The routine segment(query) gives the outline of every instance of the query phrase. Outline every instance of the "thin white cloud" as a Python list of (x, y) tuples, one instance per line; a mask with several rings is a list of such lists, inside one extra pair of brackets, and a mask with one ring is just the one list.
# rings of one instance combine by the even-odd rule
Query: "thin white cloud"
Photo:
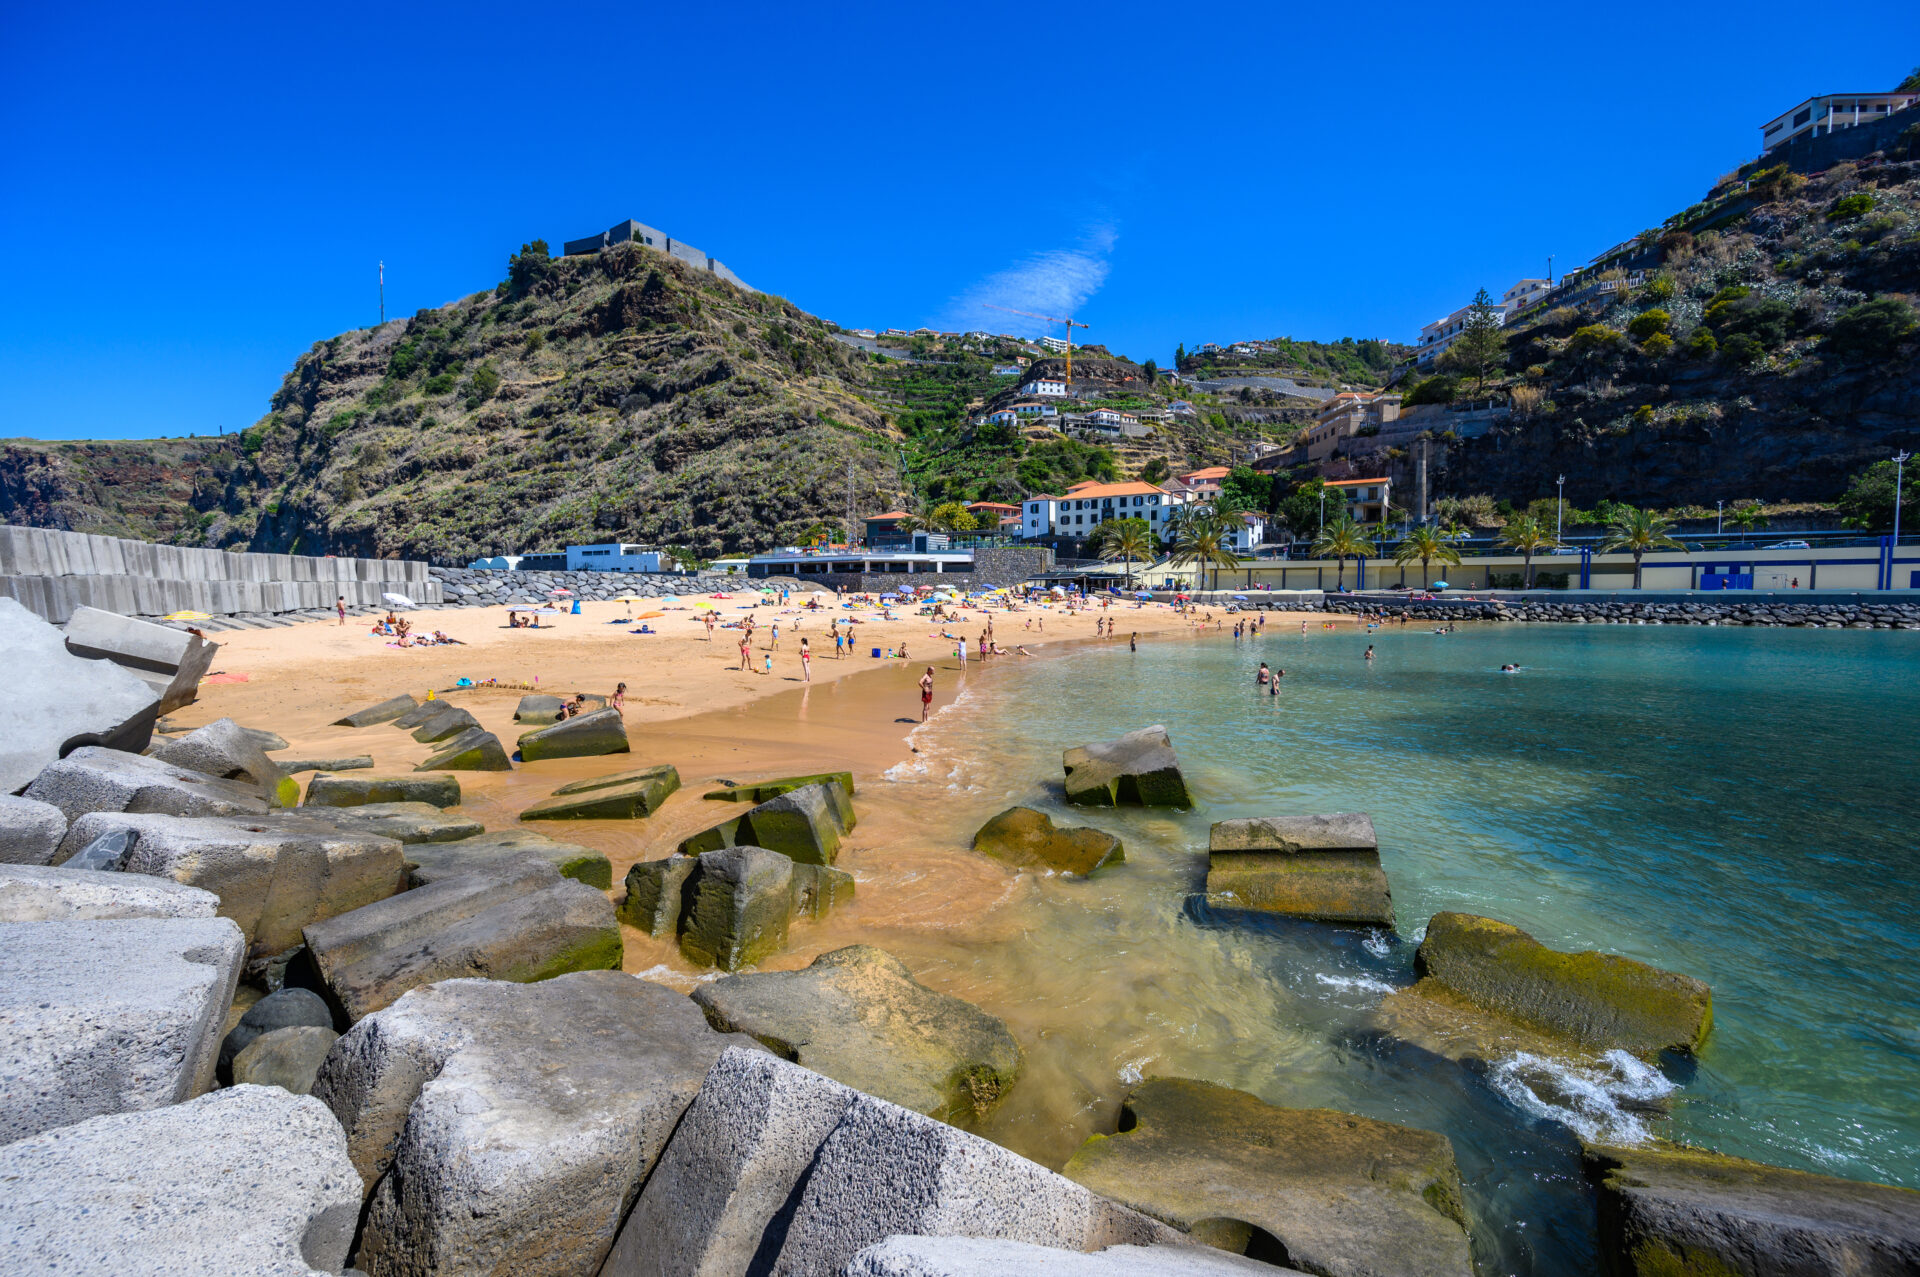
[(942, 326), (959, 330), (985, 329), (1031, 336), (1048, 333), (1059, 336), (1058, 325), (986, 308), (991, 305), (1048, 315), (1075, 316), (1104, 283), (1109, 273), (1108, 257), (1119, 236), (1112, 227), (1102, 225), (1091, 230), (1076, 248), (1044, 251), (984, 278), (949, 303)]

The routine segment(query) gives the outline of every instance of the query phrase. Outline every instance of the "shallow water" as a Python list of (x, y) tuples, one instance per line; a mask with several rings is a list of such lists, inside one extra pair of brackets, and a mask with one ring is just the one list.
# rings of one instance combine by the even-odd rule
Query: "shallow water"
[[(863, 879), (858, 905), (808, 938), (807, 953), (859, 938), (893, 949), (929, 982), (1005, 1016), (1028, 1054), (1024, 1076), (982, 1133), (1056, 1167), (1093, 1131), (1110, 1131), (1125, 1087), (1146, 1074), (1185, 1075), (1243, 1088), (1279, 1105), (1324, 1105), (1446, 1132), (1454, 1142), (1476, 1220), (1476, 1254), (1484, 1273), (1590, 1272), (1591, 1224), (1573, 1133), (1621, 1140), (1660, 1134), (1755, 1158), (1855, 1178), (1920, 1186), (1920, 893), (1914, 828), (1920, 651), (1912, 634), (1649, 627), (1478, 627), (1442, 637), (1419, 628), (1300, 635), (1297, 626), (1238, 644), (1225, 635), (1089, 648), (1041, 661), (1000, 660), (969, 672), (962, 696), (914, 737), (920, 756), (862, 791), (863, 823), (847, 861)], [(1554, 947), (1605, 948), (1703, 978), (1715, 989), (1715, 1031), (1698, 1061), (1656, 1072), (1624, 1056), (1584, 1071), (1521, 1054), (1471, 1070), (1369, 1031), (1381, 994), (1412, 981), (1412, 952), (1427, 916), (1460, 908), (1513, 921)], [(1351, 809), (1373, 814), (1400, 921), (1397, 933), (1217, 918), (1200, 901), (1208, 823), (1235, 816)], [(1158, 721), (1170, 730), (1200, 805), (1191, 813), (1067, 810), (1054, 787), (1062, 747)], [(1007, 872), (965, 849), (972, 828), (1015, 801), (1120, 834), (1128, 863), (1089, 881)], [(1287, 669), (1281, 696), (1256, 695), (1250, 679), (1261, 659)]]

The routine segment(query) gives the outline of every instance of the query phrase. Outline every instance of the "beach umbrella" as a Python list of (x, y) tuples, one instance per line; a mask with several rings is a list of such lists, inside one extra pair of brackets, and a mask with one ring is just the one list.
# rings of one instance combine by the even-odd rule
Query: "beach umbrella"
[(404, 595), (392, 592), (383, 592), (382, 599), (388, 604), (396, 607), (411, 608), (416, 606), (413, 600)]
[(1230, 597), (1233, 599), (1242, 601), (1246, 600), (1248, 596), (1244, 594), (1235, 594)]
[(1136, 593), (1135, 597), (1138, 599), (1151, 600), (1153, 596), (1150, 592), (1142, 591)]
[(1449, 583), (1445, 581), (1438, 581), (1433, 583), (1430, 588), (1437, 590), (1444, 590), (1450, 588)]
[(184, 610), (168, 614), (160, 619), (171, 621), (205, 621), (213, 619), (211, 614), (199, 611), (189, 610)]
[(555, 587), (548, 592), (549, 596), (570, 596), (573, 592), (569, 589), (565, 587)]
[(641, 613), (636, 619), (644, 620), (649, 619), (663, 617), (665, 613), (657, 611), (651, 612)]

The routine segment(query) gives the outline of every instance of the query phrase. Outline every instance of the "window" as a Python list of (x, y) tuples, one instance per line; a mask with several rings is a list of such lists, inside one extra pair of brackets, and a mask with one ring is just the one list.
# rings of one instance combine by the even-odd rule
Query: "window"
[(1811, 117), (1812, 112), (1812, 108), (1806, 108), (1795, 114), (1793, 118), (1793, 127), (1798, 127), (1808, 122)]

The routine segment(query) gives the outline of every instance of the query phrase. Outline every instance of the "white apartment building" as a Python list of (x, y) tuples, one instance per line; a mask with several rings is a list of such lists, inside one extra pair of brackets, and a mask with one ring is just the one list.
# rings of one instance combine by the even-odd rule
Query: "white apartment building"
[(1507, 290), (1502, 298), (1501, 311), (1503, 322), (1510, 321), (1515, 315), (1536, 303), (1552, 289), (1551, 280), (1530, 278), (1518, 281)]
[(1178, 505), (1171, 495), (1156, 485), (1140, 482), (1102, 484), (1090, 481), (1076, 486), (1063, 495), (1040, 494), (1027, 498), (1022, 507), (1021, 536), (1031, 539), (1052, 535), (1082, 538), (1106, 519), (1134, 517), (1145, 519), (1156, 536), (1164, 535), (1166, 525)]
[[(1472, 309), (1471, 303), (1422, 328), (1417, 346), (1416, 362), (1421, 365), (1428, 365), (1463, 333)], [(1495, 319), (1504, 325), (1506, 312), (1500, 307), (1495, 306)]]
[(1028, 383), (1020, 387), (1019, 394), (1040, 397), (1064, 397), (1067, 393), (1067, 383), (1063, 380), (1050, 380), (1040, 379)]
[(1907, 109), (1920, 101), (1920, 92), (1832, 94), (1810, 98), (1762, 126), (1762, 155), (1800, 136), (1820, 136), (1887, 117), (1891, 113)]
[(1065, 339), (1048, 336), (1043, 336), (1038, 339), (1040, 345), (1046, 349), (1058, 353), (1065, 352), (1069, 346)]
[(566, 551), (566, 571), (603, 571), (653, 573), (672, 571), (673, 561), (661, 552), (639, 545), (619, 543), (567, 546)]

